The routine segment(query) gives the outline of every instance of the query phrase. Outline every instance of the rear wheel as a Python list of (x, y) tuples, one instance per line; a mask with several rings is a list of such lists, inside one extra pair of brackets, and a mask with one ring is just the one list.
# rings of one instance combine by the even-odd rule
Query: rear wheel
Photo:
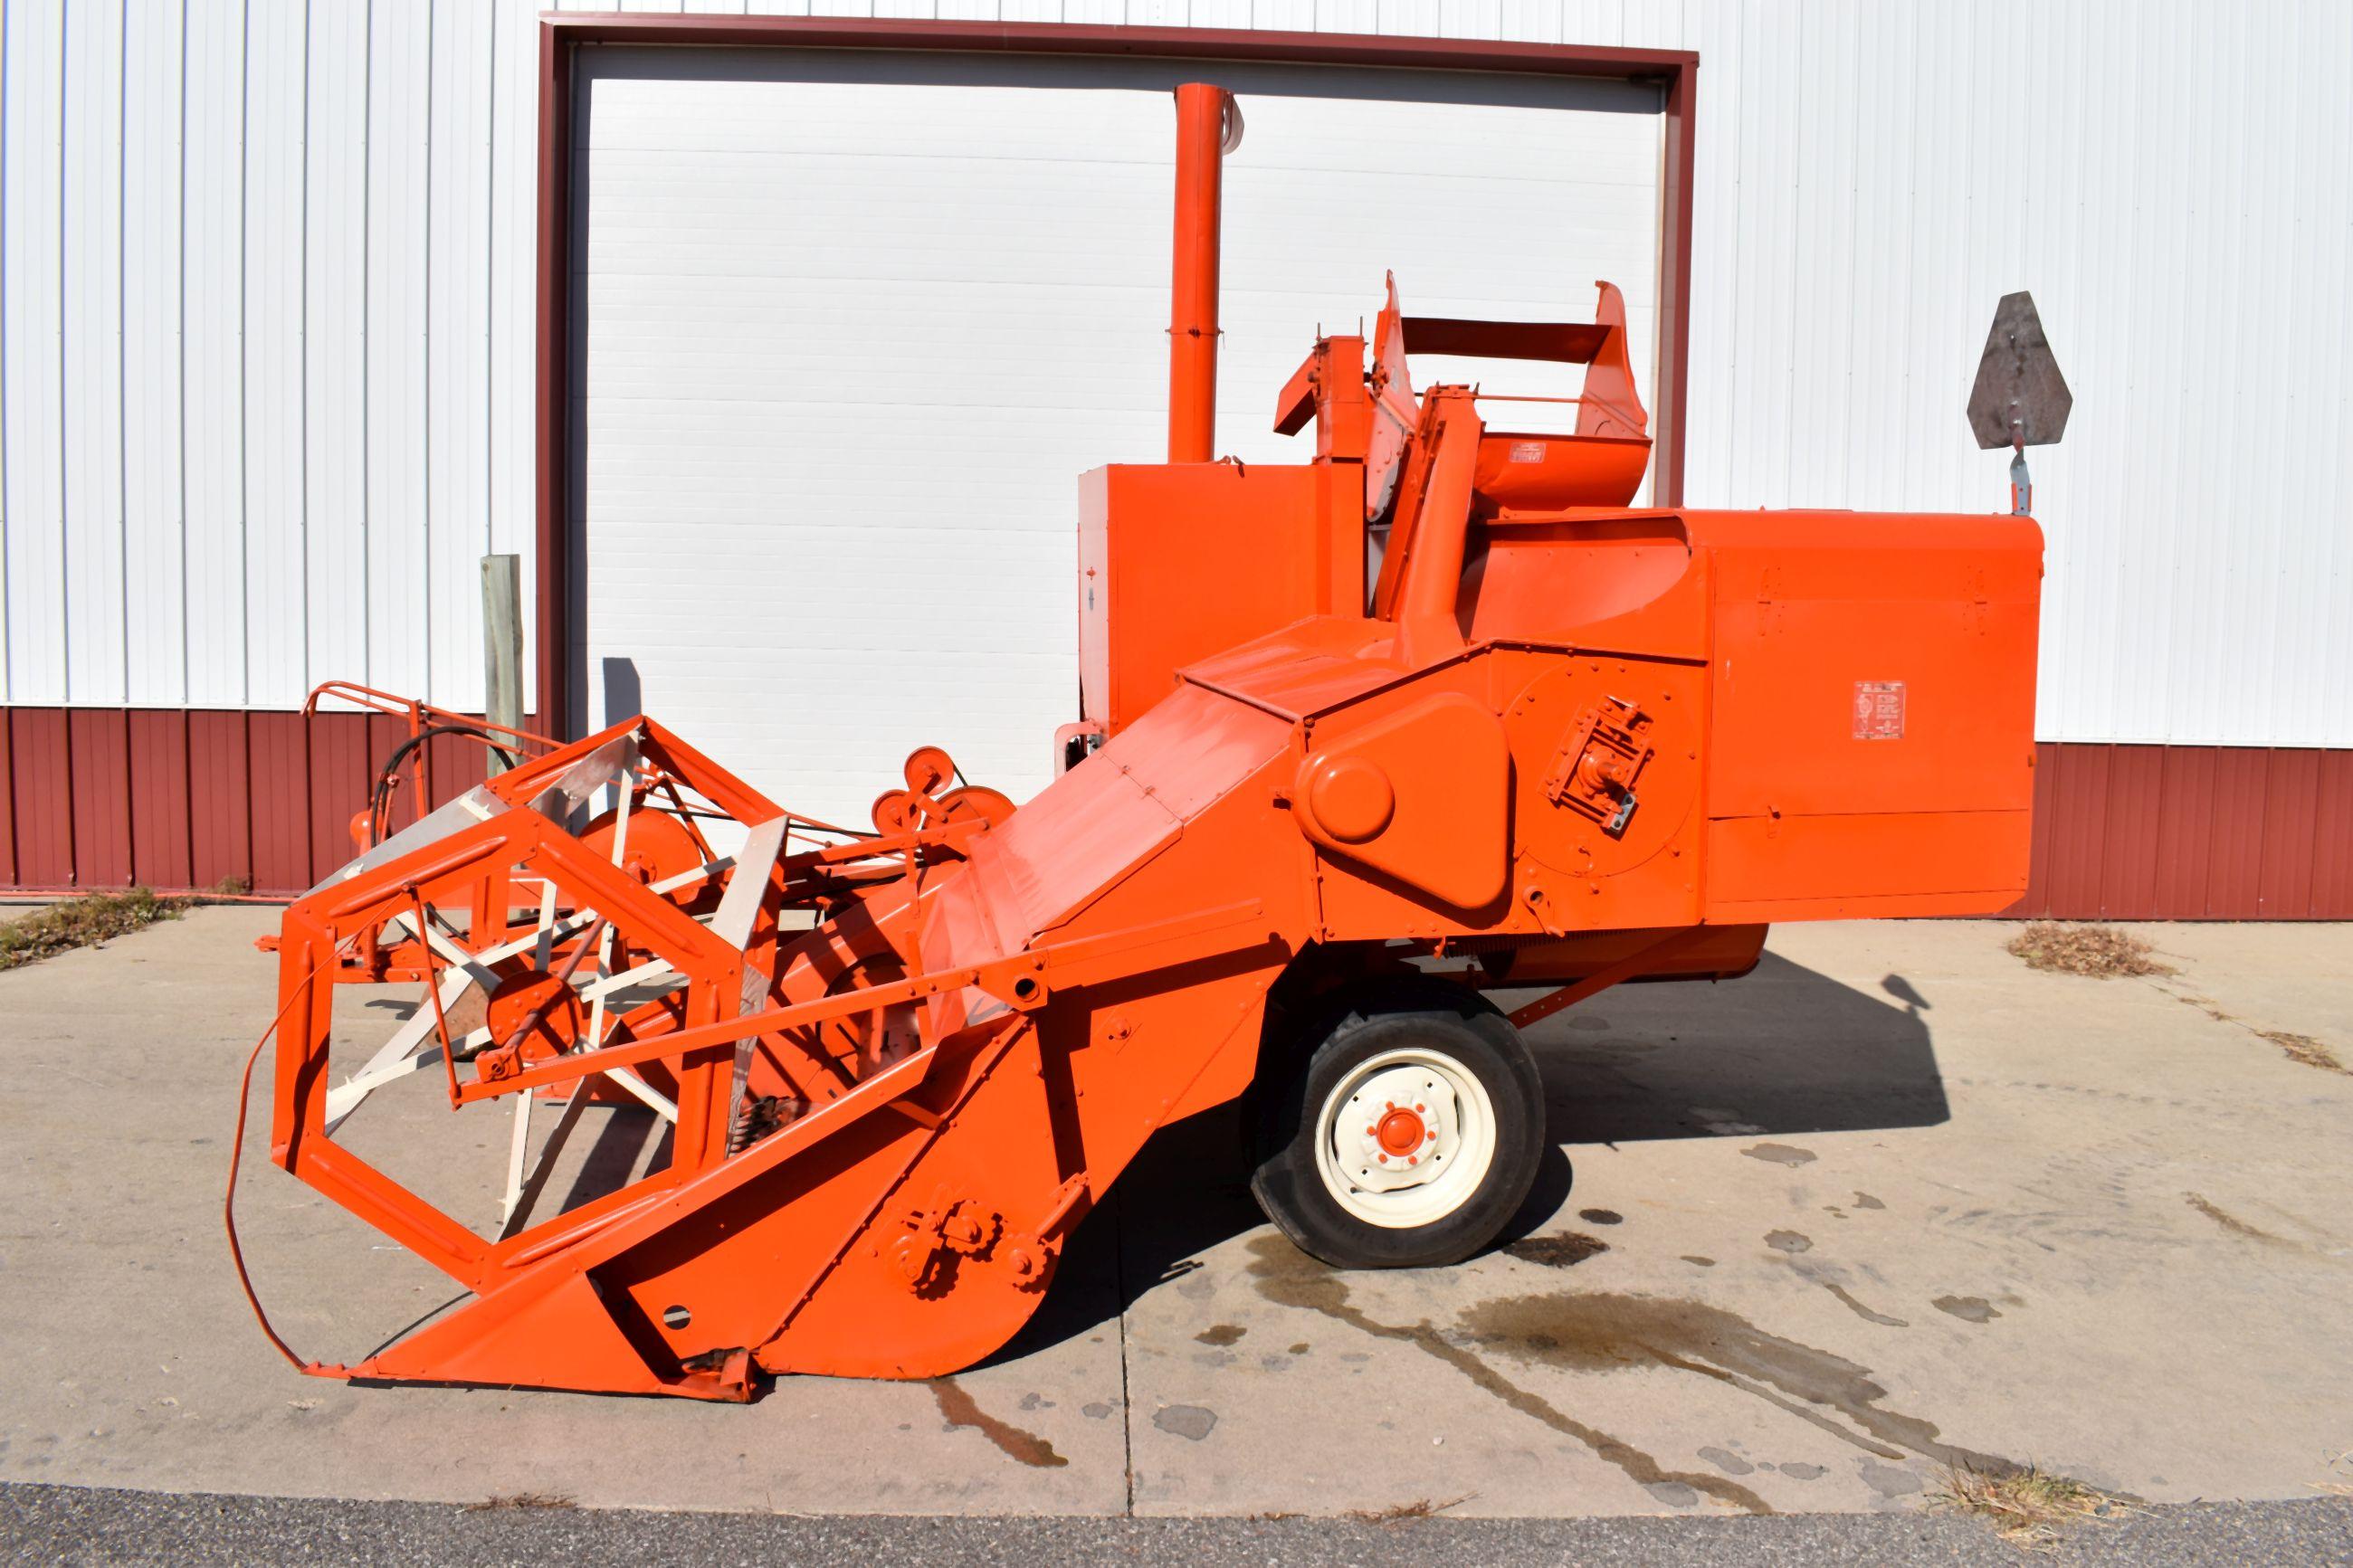
[(1545, 1138), (1542, 1089), (1535, 1064), (1517, 1031), (1478, 995), (1440, 982), (1408, 981), (1371, 984), (1316, 1024), (1288, 1077), (1265, 1100), (1252, 1188), (1266, 1214), (1303, 1251), (1345, 1268), (1422, 1267), (1459, 1262), (1488, 1246), (1525, 1200), (1536, 1171)]

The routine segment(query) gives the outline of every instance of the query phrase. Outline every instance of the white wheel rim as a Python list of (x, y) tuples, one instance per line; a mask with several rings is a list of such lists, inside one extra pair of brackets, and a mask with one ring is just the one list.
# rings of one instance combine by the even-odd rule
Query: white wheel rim
[(1405, 1047), (1381, 1053), (1357, 1066), (1326, 1096), (1316, 1115), (1314, 1145), (1319, 1175), (1331, 1197), (1353, 1217), (1384, 1228), (1411, 1228), (1436, 1223), (1460, 1208), (1482, 1185), (1494, 1157), (1496, 1121), (1489, 1096), (1476, 1077), (1454, 1058), (1427, 1048)]

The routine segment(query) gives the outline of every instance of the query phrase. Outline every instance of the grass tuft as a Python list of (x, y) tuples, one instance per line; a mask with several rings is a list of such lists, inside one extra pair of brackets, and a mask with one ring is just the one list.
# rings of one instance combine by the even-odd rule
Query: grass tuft
[(180, 919), (190, 900), (160, 897), (143, 887), (121, 893), (95, 893), (57, 902), (0, 926), (0, 972), (28, 964), (78, 948), (94, 945), (137, 931), (161, 921)]
[(2097, 978), (2167, 975), (2177, 972), (2153, 956), (2154, 950), (2146, 940), (2110, 926), (2094, 924), (2073, 925), (2039, 921), (2027, 926), (2006, 944), (2007, 951), (2034, 969)]
[(1470, 1500), (1474, 1494), (1464, 1495), (1440, 1501), (1434, 1501), (1427, 1498), (1378, 1510), (1352, 1510), (1349, 1517), (1363, 1522), (1386, 1526), (1414, 1522), (1433, 1518)]
[(576, 1505), (571, 1497), (560, 1494), (532, 1492), (494, 1495), (480, 1502), (465, 1505), (465, 1512), (501, 1511), (574, 1509)]
[(2023, 1548), (2045, 1548), (2057, 1542), (2067, 1527), (2083, 1521), (2113, 1522), (2129, 1510), (2122, 1500), (2069, 1478), (2049, 1474), (2031, 1465), (2002, 1473), (1989, 1473), (1964, 1467), (1949, 1469), (1942, 1485), (1930, 1494), (1930, 1506), (1986, 1520), (2003, 1540)]

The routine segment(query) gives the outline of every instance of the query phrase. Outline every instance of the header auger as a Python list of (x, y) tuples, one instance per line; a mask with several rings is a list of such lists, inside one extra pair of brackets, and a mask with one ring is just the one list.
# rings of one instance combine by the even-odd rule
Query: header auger
[[(2027, 518), (1634, 509), (1650, 447), (1620, 295), (1604, 283), (1592, 322), (1523, 324), (1404, 316), (1392, 289), (1372, 338), (1324, 337), (1278, 398), (1277, 429), (1316, 432), (1314, 459), (1293, 466), (1191, 460), (1099, 469), (1081, 481), (1082, 716), (1060, 736), (1065, 771), (1018, 808), (926, 747), (856, 831), (793, 816), (646, 718), (538, 753), (372, 847), (285, 914), (271, 1158), (459, 1282), (466, 1302), (335, 1376), (746, 1398), (760, 1373), (920, 1377), (956, 1371), (998, 1348), (1033, 1311), (1073, 1230), (1158, 1127), (1250, 1093), (1255, 1193), (1302, 1247), (1342, 1267), (1448, 1264), (1487, 1246), (1525, 1195), (1546, 1133), (1525, 1027), (1616, 983), (1745, 973), (1773, 920), (1996, 911), (2021, 890), (2027, 862), (2040, 532)], [(351, 1152), (336, 1133), (372, 1092), (415, 1079), (460, 1116), (510, 1116), (501, 1212), (461, 1222)], [(1411, 386), (1414, 352), (1585, 365), (1574, 434), (1496, 431), (1475, 386)], [(597, 1100), (646, 1105), (670, 1128), (667, 1161), (566, 1210), (547, 1176)], [(364, 1066), (331, 1059), (331, 1004), (359, 952), (401, 954), (426, 1003)], [(1215, 276), (1216, 181), (1198, 177), (1237, 122), (1213, 88), (1180, 89), (1180, 277)], [(1171, 427), (1189, 447), (1211, 424), (1215, 288), (1179, 294)], [(1535, 992), (1507, 1014), (1490, 993)]]

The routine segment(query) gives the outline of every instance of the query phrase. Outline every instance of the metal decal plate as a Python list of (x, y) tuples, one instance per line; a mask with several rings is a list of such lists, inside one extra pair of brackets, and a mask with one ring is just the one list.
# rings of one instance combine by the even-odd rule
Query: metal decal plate
[(1904, 737), (1905, 715), (1905, 683), (1899, 681), (1856, 681), (1853, 689), (1853, 738), (1860, 741), (1900, 740)]

